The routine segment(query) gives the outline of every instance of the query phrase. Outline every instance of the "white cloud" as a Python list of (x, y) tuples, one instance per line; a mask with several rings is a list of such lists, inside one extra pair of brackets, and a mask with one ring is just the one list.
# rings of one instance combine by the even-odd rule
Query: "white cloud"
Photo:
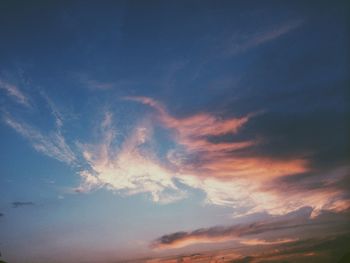
[[(307, 171), (307, 166), (305, 162), (299, 159), (284, 161), (254, 158), (244, 158), (232, 157), (230, 151), (226, 151), (206, 140), (203, 135), (216, 133), (221, 134), (222, 130), (229, 132), (237, 132), (237, 126), (242, 125), (240, 119), (228, 120), (221, 120), (210, 115), (193, 116), (183, 119), (177, 119), (169, 115), (164, 106), (153, 100), (146, 98), (127, 98), (142, 102), (156, 109), (160, 117), (155, 119), (164, 125), (176, 131), (173, 135), (174, 142), (185, 148), (180, 151), (169, 150), (167, 162), (160, 162), (150, 145), (155, 138), (152, 133), (152, 123), (145, 122), (135, 126), (133, 132), (128, 135), (125, 140), (119, 143), (116, 138), (117, 130), (113, 125), (113, 115), (108, 111), (101, 123), (102, 138), (100, 144), (81, 144), (81, 151), (90, 168), (80, 172), (83, 182), (78, 191), (88, 191), (92, 189), (102, 187), (129, 195), (141, 193), (150, 193), (154, 202), (171, 202), (185, 197), (185, 192), (181, 190), (175, 181), (192, 188), (202, 190), (206, 195), (205, 203), (222, 206), (233, 207), (235, 217), (254, 213), (265, 212), (274, 215), (282, 215), (306, 206), (314, 208), (312, 216), (317, 216), (322, 210), (341, 211), (349, 207), (349, 200), (344, 199), (342, 191), (330, 188), (318, 189), (307, 191), (303, 189), (282, 189), (273, 180), (295, 173)], [(206, 122), (193, 122), (203, 116), (215, 122), (217, 129), (211, 129)], [(202, 162), (189, 165), (188, 155), (196, 154)], [(198, 133), (208, 147), (192, 147), (198, 141)]]
[(172, 202), (181, 199), (185, 196), (185, 192), (179, 189), (173, 181), (174, 173), (160, 163), (154, 155), (146, 146), (150, 139), (152, 131), (144, 123), (137, 126), (127, 139), (122, 144), (119, 150), (112, 144), (116, 133), (114, 128), (112, 127), (111, 114), (107, 113), (102, 124), (104, 132), (102, 141), (99, 145), (85, 144), (81, 145), (83, 155), (85, 159), (89, 164), (91, 169), (81, 171), (80, 174), (84, 182), (78, 190), (81, 191), (88, 191), (96, 187), (104, 186), (109, 189), (125, 194), (130, 195), (141, 193), (149, 193), (155, 202), (166, 203)]
[(258, 32), (245, 35), (239, 34), (239, 36), (235, 36), (229, 41), (230, 45), (227, 49), (227, 53), (230, 55), (235, 55), (246, 51), (250, 49), (254, 48), (278, 38), (297, 28), (302, 25), (303, 21), (301, 20), (293, 20), (276, 26), (269, 29)]
[(30, 107), (29, 99), (22, 93), (18, 87), (12, 84), (6, 82), (0, 79), (0, 89), (1, 89), (5, 90), (8, 94), (10, 96), (18, 103), (19, 103), (27, 107)]
[(12, 118), (7, 114), (4, 118), (5, 123), (15, 130), (17, 132), (30, 141), (35, 150), (60, 161), (72, 165), (75, 163), (76, 159), (75, 155), (67, 143), (64, 137), (59, 131), (55, 131), (50, 133), (46, 135), (41, 132), (35, 128), (25, 123), (19, 122)]
[(52, 100), (42, 91), (41, 93), (40, 91), (41, 96), (43, 97), (51, 111), (51, 114), (54, 116), (55, 120), (56, 128), (59, 129), (63, 126), (63, 123), (64, 119), (62, 114), (58, 109)]

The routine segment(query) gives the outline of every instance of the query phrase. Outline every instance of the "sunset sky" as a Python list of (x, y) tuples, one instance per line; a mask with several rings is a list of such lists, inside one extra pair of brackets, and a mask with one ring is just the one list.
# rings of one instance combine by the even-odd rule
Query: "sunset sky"
[(0, 258), (10, 263), (104, 262), (109, 263), (140, 258), (154, 259), (167, 256), (234, 249), (238, 262), (256, 262), (263, 255), (273, 261), (283, 259), (287, 262), (307, 262), (313, 258), (319, 262), (336, 262), (349, 251), (346, 246), (350, 240), (350, 188), (349, 29), (349, 11), (346, 1), (175, 1), (5, 1), (0, 2)]

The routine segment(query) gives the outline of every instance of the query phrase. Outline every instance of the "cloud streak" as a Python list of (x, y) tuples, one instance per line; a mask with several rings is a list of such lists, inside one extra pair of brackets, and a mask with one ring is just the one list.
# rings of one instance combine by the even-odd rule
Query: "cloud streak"
[(75, 163), (76, 159), (74, 152), (73, 152), (63, 136), (60, 131), (54, 131), (48, 134), (44, 134), (31, 125), (17, 121), (8, 114), (4, 115), (4, 122), (25, 138), (28, 139), (36, 151), (40, 152), (48, 156), (70, 165), (72, 165)]
[(247, 224), (240, 224), (229, 226), (219, 226), (199, 229), (189, 232), (178, 232), (162, 236), (151, 243), (151, 247), (154, 249), (172, 249), (200, 243), (210, 243), (223, 242), (233, 240), (238, 240), (241, 244), (248, 245), (265, 245), (280, 244), (295, 241), (294, 239), (282, 239), (269, 241), (257, 239), (240, 240), (242, 237), (268, 233), (270, 232), (293, 229), (304, 227), (310, 225), (307, 218), (297, 218), (287, 219), (282, 217), (277, 220), (264, 221), (260, 221)]
[(30, 103), (28, 98), (22, 93), (18, 87), (14, 85), (4, 81), (0, 79), (0, 89), (2, 89), (6, 91), (9, 96), (13, 98), (16, 102), (23, 105), (27, 107), (30, 107)]
[(243, 52), (274, 40), (282, 36), (299, 27), (303, 24), (303, 20), (294, 20), (279, 25), (267, 30), (262, 31), (257, 33), (235, 37), (231, 39), (230, 45), (227, 49), (227, 54), (232, 56)]
[(12, 202), (12, 206), (13, 208), (17, 208), (25, 206), (32, 206), (35, 204), (32, 202), (26, 202), (14, 201), (16, 202)]
[[(173, 131), (176, 142), (185, 147), (187, 154), (196, 154), (196, 163), (186, 171), (190, 173), (194, 170), (202, 170), (204, 174), (214, 177), (236, 177), (248, 175), (251, 177), (255, 176), (258, 178), (268, 178), (304, 172), (307, 170), (306, 163), (303, 159), (297, 159), (289, 161), (276, 161), (272, 159), (262, 158), (244, 158), (232, 155), (232, 152), (249, 147), (258, 142), (252, 140), (236, 142), (215, 142), (209, 141), (210, 137), (215, 137), (228, 134), (235, 135), (255, 114), (250, 114), (240, 118), (221, 119), (209, 113), (200, 113), (189, 117), (181, 118), (175, 118), (169, 114), (163, 105), (153, 99), (144, 97), (128, 97), (127, 99), (139, 102), (154, 108), (158, 114), (157, 116), (161, 124)], [(175, 160), (171, 155), (169, 160), (175, 163), (179, 163), (179, 160)]]
[(240, 241), (241, 244), (249, 246), (264, 245), (271, 245), (284, 244), (294, 242), (298, 240), (299, 239), (284, 238), (286, 239), (279, 239), (271, 241), (264, 240), (262, 239), (249, 239)]

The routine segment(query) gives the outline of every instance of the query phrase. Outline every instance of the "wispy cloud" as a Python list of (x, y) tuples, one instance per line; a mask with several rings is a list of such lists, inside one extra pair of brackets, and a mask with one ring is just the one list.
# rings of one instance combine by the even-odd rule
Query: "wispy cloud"
[(34, 203), (32, 202), (26, 202), (14, 201), (16, 202), (12, 202), (12, 207), (15, 208), (21, 207), (24, 206), (34, 206)]
[(270, 245), (283, 244), (297, 241), (298, 239), (285, 238), (283, 239), (279, 239), (271, 241), (264, 240), (262, 239), (251, 239), (241, 240), (240, 243), (244, 245), (252, 246), (261, 245)]
[[(78, 172), (84, 181), (77, 191), (88, 191), (95, 188), (104, 187), (111, 190), (126, 194), (150, 193), (155, 202), (169, 202), (184, 198), (185, 194), (175, 182), (178, 181), (185, 185), (205, 191), (207, 203), (235, 208), (235, 215), (240, 216), (260, 212), (265, 212), (276, 215), (282, 215), (306, 206), (313, 207), (312, 217), (316, 217), (322, 210), (341, 211), (346, 210), (350, 204), (349, 200), (340, 189), (332, 187), (302, 191), (298, 189), (282, 189), (276, 179), (288, 177), (309, 171), (307, 161), (298, 157), (288, 160), (274, 159), (256, 156), (246, 157), (241, 156), (235, 152), (239, 149), (244, 149), (259, 142), (253, 141), (214, 143), (208, 138), (229, 134), (235, 135), (240, 132), (243, 126), (252, 118), (252, 114), (238, 118), (223, 119), (209, 113), (202, 113), (183, 118), (176, 118), (170, 115), (164, 105), (150, 98), (142, 97), (129, 97), (124, 99), (140, 102), (155, 109), (155, 118), (139, 123), (134, 129), (123, 141), (117, 140), (117, 129), (113, 126), (113, 114), (106, 111), (105, 118), (101, 122), (101, 141), (97, 144), (80, 143), (80, 149), (85, 160), (91, 168)], [(159, 124), (168, 129), (178, 147), (170, 149), (166, 155), (166, 160), (161, 161), (150, 145), (154, 143), (153, 126)]]
[(51, 114), (54, 116), (55, 120), (56, 127), (58, 130), (62, 128), (64, 120), (63, 114), (61, 113), (55, 104), (51, 99), (45, 92), (41, 91), (40, 93), (42, 97), (46, 102), (48, 106), (51, 111)]
[(6, 91), (8, 95), (12, 97), (16, 102), (23, 105), (27, 107), (30, 107), (30, 103), (29, 100), (17, 86), (4, 81), (0, 79), (0, 89), (2, 89)]
[(211, 114), (203, 113), (184, 118), (174, 118), (166, 111), (165, 107), (158, 102), (150, 98), (144, 97), (128, 97), (125, 99), (136, 101), (150, 106), (157, 110), (159, 119), (161, 123), (170, 129), (173, 129), (176, 133), (175, 135), (178, 143), (184, 145), (188, 150), (195, 151), (208, 151), (212, 150), (219, 151), (232, 151), (252, 145), (254, 142), (249, 141), (234, 143), (211, 143), (206, 137), (223, 135), (229, 133), (234, 134), (248, 121), (250, 116), (246, 116), (241, 118), (234, 118), (223, 120), (218, 118)]
[(76, 74), (77, 77), (80, 82), (87, 88), (93, 90), (107, 90), (112, 89), (115, 85), (115, 83), (109, 82), (99, 81), (95, 79), (90, 78), (87, 74), (79, 73), (81, 74)]
[(76, 159), (74, 152), (73, 152), (63, 136), (59, 131), (54, 131), (48, 134), (44, 134), (31, 125), (18, 121), (13, 118), (8, 114), (5, 114), (3, 118), (4, 118), (4, 122), (12, 128), (17, 132), (30, 141), (35, 150), (44, 154), (48, 156), (71, 165), (75, 163)]
[(254, 48), (266, 43), (274, 40), (282, 36), (299, 27), (303, 24), (303, 20), (293, 20), (282, 24), (274, 26), (268, 29), (262, 30), (259, 32), (249, 34), (245, 34), (237, 36), (233, 36), (229, 42), (230, 43), (226, 51), (227, 54), (232, 56), (246, 51), (250, 49)]
[(113, 88), (114, 84), (109, 82), (101, 82), (94, 80), (89, 79), (85, 81), (85, 83), (88, 87), (88, 88), (92, 89), (101, 90), (107, 90)]
[(120, 149), (116, 148), (113, 143), (115, 138), (115, 130), (112, 124), (112, 118), (111, 114), (107, 112), (105, 118), (102, 122), (103, 129), (102, 142), (97, 145), (85, 144), (81, 145), (83, 155), (85, 159), (89, 164), (91, 169), (79, 172), (83, 179), (83, 184), (77, 191), (85, 191), (97, 187), (104, 186), (109, 189), (130, 195), (140, 193), (150, 193), (154, 202), (168, 203), (183, 198), (185, 193), (178, 188), (173, 180), (173, 174), (159, 162), (152, 152), (147, 148), (152, 132), (151, 128), (145, 123), (140, 124), (121, 145)]
[[(126, 99), (142, 103), (154, 109), (153, 118), (146, 118), (140, 122), (125, 136), (117, 136), (119, 130), (114, 125), (112, 112), (106, 112), (100, 128), (99, 143), (80, 142), (75, 153), (62, 134), (63, 116), (52, 101), (44, 94), (43, 96), (55, 119), (56, 127), (49, 134), (29, 124), (15, 119), (9, 114), (3, 114), (4, 122), (28, 140), (37, 151), (72, 166), (80, 167), (78, 173), (82, 179), (82, 183), (75, 191), (84, 192), (103, 187), (127, 195), (146, 193), (150, 194), (153, 201), (164, 203), (173, 202), (186, 197), (186, 192), (181, 189), (181, 184), (201, 190), (206, 193), (206, 203), (234, 208), (234, 216), (240, 216), (260, 212), (264, 212), (275, 215), (282, 215), (306, 206), (314, 208), (311, 216), (315, 217), (324, 210), (339, 212), (347, 209), (350, 205), (349, 197), (335, 184), (341, 179), (336, 179), (331, 185), (327, 183), (328, 177), (318, 178), (319, 182), (325, 180), (324, 187), (312, 189), (287, 188), (279, 183), (280, 178), (288, 178), (310, 171), (307, 160), (297, 156), (286, 159), (277, 159), (258, 156), (241, 156), (238, 151), (259, 144), (258, 140), (230, 141), (211, 140), (226, 135), (235, 136), (244, 131), (244, 126), (255, 118), (255, 113), (240, 117), (223, 118), (207, 112), (198, 113), (191, 116), (176, 118), (169, 113), (164, 105), (153, 99), (144, 97), (130, 97)], [(164, 126), (174, 143), (164, 156), (158, 156), (153, 147), (157, 139), (153, 132), (153, 128), (158, 125)], [(342, 175), (331, 178), (343, 178)]]
[(286, 161), (278, 161), (265, 158), (244, 158), (231, 155), (234, 151), (251, 146), (259, 142), (252, 140), (236, 142), (214, 142), (210, 141), (210, 137), (216, 137), (229, 134), (234, 135), (255, 115), (251, 114), (238, 118), (221, 119), (209, 113), (201, 113), (183, 118), (175, 118), (169, 114), (163, 105), (153, 99), (142, 97), (130, 97), (126, 99), (137, 101), (150, 106), (154, 108), (157, 112), (160, 123), (169, 129), (173, 131), (176, 142), (185, 147), (188, 154), (197, 154), (195, 167), (186, 172), (193, 172), (192, 169), (203, 171), (207, 176), (214, 177), (237, 177), (247, 175), (251, 177), (255, 176), (259, 178), (268, 178), (281, 176), (289, 174), (305, 172), (307, 169), (305, 160), (297, 159)]
[(307, 160), (297, 157), (286, 160), (275, 159), (258, 156), (241, 156), (235, 151), (249, 147), (260, 142), (252, 140), (237, 142), (213, 142), (210, 138), (229, 134), (234, 135), (239, 133), (246, 123), (254, 117), (253, 113), (239, 118), (222, 119), (209, 113), (201, 113), (183, 118), (176, 118), (170, 115), (164, 105), (150, 98), (142, 97), (129, 97), (125, 99), (136, 101), (152, 107), (155, 111), (158, 123), (169, 129), (175, 141), (182, 147), (172, 149), (167, 153), (168, 161), (176, 172), (172, 175), (183, 184), (202, 190), (206, 193), (208, 203), (233, 207), (238, 209), (236, 213), (242, 215), (246, 213), (266, 212), (272, 214), (281, 215), (298, 209), (304, 206), (309, 206), (315, 208), (312, 216), (316, 216), (323, 210), (341, 211), (347, 209), (350, 205), (349, 199), (345, 196), (343, 191), (336, 188), (315, 189), (308, 191), (281, 189), (275, 179), (287, 177), (310, 171)]

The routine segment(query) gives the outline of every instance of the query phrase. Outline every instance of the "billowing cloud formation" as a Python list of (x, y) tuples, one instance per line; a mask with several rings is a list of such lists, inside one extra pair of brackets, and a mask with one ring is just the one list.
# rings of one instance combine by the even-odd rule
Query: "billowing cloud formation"
[(146, 123), (140, 124), (126, 140), (122, 144), (119, 150), (116, 150), (113, 144), (115, 137), (115, 132), (112, 126), (112, 114), (106, 113), (104, 121), (102, 123), (102, 128), (104, 131), (102, 143), (98, 145), (88, 145), (90, 144), (81, 145), (84, 157), (89, 164), (91, 169), (80, 172), (80, 174), (84, 179), (84, 183), (79, 190), (85, 191), (97, 186), (105, 186), (110, 189), (120, 191), (127, 194), (150, 193), (154, 202), (171, 202), (180, 199), (184, 197), (184, 192), (179, 189), (173, 181), (173, 173), (161, 165), (147, 148), (147, 143), (150, 141), (151, 131)]
[[(305, 171), (305, 162), (301, 160), (281, 161), (253, 158), (241, 158), (230, 156), (233, 151), (250, 146), (255, 142), (250, 141), (236, 142), (214, 143), (209, 140), (208, 136), (217, 136), (227, 134), (235, 134), (249, 120), (250, 116), (240, 118), (222, 119), (208, 113), (204, 113), (180, 119), (171, 116), (161, 104), (153, 99), (142, 97), (132, 97), (127, 99), (137, 101), (152, 107), (157, 110), (156, 121), (167, 128), (172, 135), (175, 142), (181, 149), (170, 149), (167, 155), (168, 163), (161, 163), (156, 155), (148, 145), (152, 143), (152, 127), (155, 123), (149, 121), (138, 125), (134, 130), (122, 143), (120, 147), (116, 147), (115, 138), (116, 130), (112, 124), (112, 113), (107, 113), (102, 123), (103, 139), (99, 145), (82, 144), (81, 148), (85, 159), (91, 168), (80, 172), (84, 182), (78, 191), (86, 191), (95, 187), (106, 186), (110, 189), (132, 194), (141, 193), (151, 193), (153, 201), (166, 202), (178, 200), (184, 196), (183, 192), (176, 185), (174, 181), (178, 180), (187, 185), (204, 190), (208, 196), (207, 202), (220, 205), (254, 207), (261, 196), (255, 196), (256, 200), (246, 197), (244, 184), (251, 185), (247, 180), (241, 178), (248, 176), (261, 182), (270, 178)], [(181, 161), (189, 159), (195, 155), (196, 163), (185, 162)], [(264, 199), (272, 199), (273, 197), (268, 196)], [(238, 190), (233, 193), (232, 189)], [(267, 209), (266, 206), (260, 209)], [(228, 183), (225, 179), (229, 179)]]
[[(151, 107), (156, 110), (156, 116), (159, 123), (169, 129), (173, 134), (175, 140), (181, 147), (173, 149), (168, 152), (168, 161), (175, 167), (177, 179), (189, 186), (203, 190), (207, 195), (207, 202), (209, 203), (245, 209), (246, 213), (251, 213), (264, 211), (273, 214), (281, 215), (298, 209), (304, 206), (309, 206), (315, 208), (312, 216), (316, 216), (321, 210), (341, 211), (349, 207), (349, 201), (341, 190), (333, 187), (303, 191), (299, 189), (281, 190), (275, 181), (279, 178), (290, 177), (294, 175), (309, 172), (308, 161), (298, 157), (287, 160), (278, 160), (259, 156), (243, 157), (236, 153), (237, 150), (246, 148), (257, 143), (256, 141), (225, 142), (213, 142), (210, 138), (227, 134), (236, 135), (240, 130), (253, 116), (252, 114), (239, 118), (221, 119), (209, 113), (203, 113), (183, 118), (176, 118), (170, 115), (162, 104), (152, 99), (144, 97), (132, 97), (127, 99), (140, 102)], [(346, 176), (346, 170), (344, 173), (336, 175), (339, 178)], [(328, 178), (315, 178), (318, 182)], [(240, 210), (239, 214), (245, 214)]]
[(231, 134), (237, 133), (239, 128), (240, 128), (248, 121), (249, 116), (241, 118), (233, 118), (224, 120), (220, 119), (209, 113), (202, 113), (184, 118), (177, 118), (173, 117), (166, 111), (165, 107), (158, 102), (150, 98), (144, 97), (128, 97), (127, 99), (143, 103), (143, 104), (148, 105), (156, 109), (159, 115), (157, 117), (162, 124), (175, 132), (176, 141), (181, 145), (185, 146), (187, 150), (200, 152), (204, 151), (206, 152), (231, 151), (250, 146), (254, 142), (249, 141), (234, 143), (236, 142), (228, 143), (212, 143), (206, 139), (211, 136), (217, 136), (230, 133)]
[(221, 119), (211, 114), (203, 113), (184, 118), (178, 118), (172, 117), (160, 103), (149, 98), (141, 97), (127, 98), (150, 106), (157, 110), (159, 121), (166, 127), (174, 131), (175, 138), (176, 142), (185, 147), (187, 155), (196, 154), (196, 162), (190, 166), (182, 166), (181, 163), (181, 153), (170, 152), (169, 156), (169, 160), (175, 164), (180, 164), (182, 171), (186, 170), (186, 173), (196, 173), (200, 170), (204, 176), (217, 177), (237, 177), (246, 176), (259, 178), (259, 180), (291, 174), (305, 172), (307, 168), (306, 162), (301, 159), (296, 159), (285, 161), (280, 161), (264, 158), (244, 158), (231, 155), (236, 150), (246, 148), (256, 143), (252, 141), (228, 142), (211, 142), (209, 137), (212, 137), (229, 134), (233, 135), (238, 133), (239, 129), (247, 123), (251, 115), (240, 118)]
[[(76, 191), (83, 192), (102, 187), (128, 195), (143, 193), (151, 194), (152, 201), (164, 203), (174, 202), (185, 197), (186, 193), (180, 184), (202, 190), (206, 195), (206, 203), (232, 207), (235, 217), (260, 212), (264, 212), (275, 215), (282, 215), (306, 206), (313, 207), (312, 217), (316, 216), (323, 210), (342, 211), (348, 208), (350, 203), (345, 191), (337, 185), (347, 174), (347, 167), (332, 172), (332, 182), (327, 175), (312, 178), (308, 184), (317, 184), (321, 187), (311, 187), (305, 190), (302, 183), (296, 186), (281, 184), (281, 180), (312, 172), (308, 160), (298, 156), (282, 159), (270, 158), (259, 155), (241, 155), (239, 152), (260, 143), (256, 139), (232, 140), (237, 135), (244, 132), (244, 126), (255, 118), (255, 113), (240, 117), (222, 118), (207, 112), (179, 118), (172, 116), (162, 104), (150, 98), (144, 97), (129, 97), (125, 99), (141, 103), (153, 109), (152, 118), (147, 118), (135, 125), (130, 133), (117, 137), (118, 128), (113, 123), (114, 117), (112, 112), (106, 112), (100, 128), (100, 138), (98, 143), (79, 142), (78, 152), (74, 152), (72, 148), (67, 142), (61, 131), (63, 117), (54, 104), (46, 95), (42, 94), (54, 117), (56, 126), (52, 132), (44, 133), (32, 126), (14, 119), (8, 114), (3, 114), (5, 123), (29, 140), (36, 150), (79, 169), (78, 173), (83, 181)], [(172, 143), (162, 157), (156, 153), (153, 146), (157, 140), (154, 130), (154, 126), (161, 126), (169, 133)], [(222, 140), (224, 136), (232, 139)]]

